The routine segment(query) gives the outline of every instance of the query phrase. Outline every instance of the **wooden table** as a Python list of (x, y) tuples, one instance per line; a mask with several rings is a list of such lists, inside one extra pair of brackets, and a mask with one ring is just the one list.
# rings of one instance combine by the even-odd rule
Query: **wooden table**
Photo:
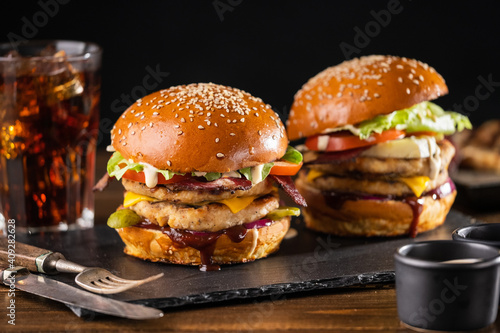
[[(249, 300), (239, 300), (217, 304), (196, 306), (189, 306), (167, 310), (163, 318), (157, 320), (141, 321), (128, 320), (104, 316), (88, 320), (81, 319), (73, 314), (65, 305), (20, 291), (16, 291), (16, 326), (7, 325), (6, 308), (10, 299), (7, 288), (0, 288), (1, 309), (0, 332), (56, 332), (61, 331), (94, 332), (130, 331), (153, 332), (183, 332), (200, 331), (235, 332), (242, 331), (265, 332), (285, 331), (344, 332), (360, 331), (375, 332), (412, 332), (400, 323), (397, 313), (395, 288), (393, 284), (387, 285), (374, 285), (327, 290), (291, 295), (284, 295), (277, 300), (268, 298)], [(104, 223), (108, 215), (121, 203), (121, 186), (116, 183), (105, 191), (96, 195), (96, 223)], [(500, 211), (492, 213), (472, 213), (476, 218), (489, 222), (500, 222)], [(98, 166), (97, 175), (103, 175), (108, 154), (100, 152), (97, 160)], [(500, 332), (500, 316), (495, 324), (481, 332)]]

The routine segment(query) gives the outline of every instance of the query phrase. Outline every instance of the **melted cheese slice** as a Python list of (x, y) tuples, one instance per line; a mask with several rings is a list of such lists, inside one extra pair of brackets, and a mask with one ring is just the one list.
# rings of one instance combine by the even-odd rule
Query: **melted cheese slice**
[(308, 171), (307, 177), (307, 181), (311, 182), (315, 179), (323, 175), (324, 174), (323, 172), (312, 169)]
[(126, 208), (134, 205), (141, 201), (148, 201), (152, 202), (155, 201), (159, 201), (156, 199), (148, 196), (142, 195), (127, 191), (124, 198), (123, 207)]
[(420, 197), (421, 195), (425, 190), (430, 180), (430, 178), (426, 176), (415, 176), (417, 177), (399, 178), (398, 179), (398, 180), (404, 182), (414, 193), (417, 197)]
[(232, 213), (236, 213), (244, 209), (252, 203), (257, 197), (258, 196), (250, 196), (246, 197), (242, 197), (227, 199), (217, 201), (215, 202), (221, 203), (225, 205), (230, 209)]
[(435, 137), (421, 137), (417, 138), (412, 136), (401, 139), (388, 141), (374, 145), (361, 153), (362, 156), (385, 158), (427, 158), (435, 155), (439, 150)]

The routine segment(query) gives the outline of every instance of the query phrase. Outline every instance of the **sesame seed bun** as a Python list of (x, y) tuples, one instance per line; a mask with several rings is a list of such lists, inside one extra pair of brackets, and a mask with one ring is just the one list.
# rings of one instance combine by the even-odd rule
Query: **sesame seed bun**
[(210, 83), (200, 83), (173, 87), (153, 93), (137, 101), (121, 115), (111, 132), (112, 146), (127, 159), (131, 159), (135, 162), (145, 162), (159, 169), (166, 169), (177, 172), (226, 172), (271, 162), (281, 158), (285, 153), (288, 143), (284, 127), (278, 115), (260, 99), (238, 89)]
[[(126, 246), (124, 252), (129, 255), (155, 262), (163, 262), (187, 265), (200, 265), (201, 262), (200, 251), (188, 246), (186, 247), (180, 246), (174, 242), (166, 235), (160, 231), (151, 229), (146, 229), (134, 227), (128, 227), (126, 228), (116, 229)], [(256, 229), (248, 230), (247, 236), (239, 243), (232, 242), (226, 235), (221, 235), (216, 243), (214, 253), (212, 257), (212, 262), (216, 264), (226, 264), (247, 262), (266, 257), (270, 254), (278, 250), (281, 242), (285, 236), (290, 226), (290, 217), (286, 217), (273, 223), (269, 226)]]
[(391, 56), (374, 55), (354, 59), (326, 69), (312, 78), (296, 93), (287, 123), (288, 139), (293, 140), (321, 133), (329, 129), (347, 125), (353, 125), (376, 116), (407, 108), (422, 102), (432, 100), (448, 93), (448, 89), (443, 78), (431, 67), (426, 64), (416, 60)]

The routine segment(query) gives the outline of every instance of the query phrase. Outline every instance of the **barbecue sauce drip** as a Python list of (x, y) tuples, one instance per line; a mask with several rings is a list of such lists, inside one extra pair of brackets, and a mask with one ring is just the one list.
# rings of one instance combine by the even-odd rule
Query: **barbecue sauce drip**
[(168, 236), (177, 247), (191, 247), (200, 251), (201, 262), (200, 269), (202, 271), (209, 271), (220, 270), (220, 266), (214, 263), (213, 262), (212, 257), (215, 249), (216, 243), (220, 236), (224, 234), (234, 243), (238, 243), (244, 240), (248, 231), (243, 225), (236, 226), (216, 232), (194, 232), (189, 230), (177, 229), (166, 226), (167, 227), (161, 227), (148, 221), (143, 221), (134, 226), (147, 229), (152, 229), (160, 231)]
[(437, 188), (427, 192), (419, 198), (413, 196), (405, 197), (401, 197), (390, 195), (368, 195), (360, 193), (334, 192), (323, 191), (323, 196), (326, 203), (334, 209), (340, 209), (345, 201), (368, 200), (377, 200), (381, 201), (390, 200), (399, 200), (409, 205), (412, 210), (413, 215), (412, 222), (409, 229), (409, 236), (413, 238), (417, 236), (417, 227), (419, 222), (419, 218), (423, 210), (423, 196), (430, 196), (435, 200), (440, 199), (450, 194), (455, 190), (455, 186), (450, 177), (446, 182)]
[(410, 196), (412, 197), (407, 197), (403, 199), (403, 203), (404, 202), (409, 205), (412, 210), (413, 214), (412, 222), (410, 225), (409, 231), (409, 235), (412, 239), (416, 237), (418, 232), (417, 227), (419, 222), (419, 218), (423, 210), (423, 198), (418, 198), (414, 196)]

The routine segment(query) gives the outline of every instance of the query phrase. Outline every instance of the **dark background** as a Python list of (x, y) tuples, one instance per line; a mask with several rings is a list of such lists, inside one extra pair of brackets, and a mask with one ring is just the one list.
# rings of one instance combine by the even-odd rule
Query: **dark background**
[[(415, 58), (428, 63), (441, 73), (448, 83), (450, 94), (438, 100), (438, 104), (448, 109), (463, 110), (476, 126), (487, 119), (498, 117), (500, 98), (500, 33), (499, 12), (494, 1), (425, 1), (407, 0), (393, 1), (263, 1), (247, 0), (163, 1), (157, 0), (121, 1), (35, 0), (5, 3), (0, 15), (0, 41), (7, 42), (12, 35), (25, 36), (27, 21), (35, 26), (34, 39), (68, 39), (94, 41), (104, 48), (101, 117), (114, 122), (127, 105), (122, 94), (140, 93), (144, 78), (148, 75), (148, 68), (165, 73), (154, 90), (194, 82), (213, 82), (241, 88), (269, 103), (285, 118), (295, 93), (309, 78), (325, 68), (346, 60), (346, 53), (340, 48), (351, 46), (350, 57), (373, 54), (390, 54)], [(107, 144), (109, 128), (104, 121), (100, 126), (105, 139), (100, 142), (101, 147)], [(383, 17), (384, 22), (377, 23), (375, 16)], [(486, 88), (484, 81), (495, 81)]]

